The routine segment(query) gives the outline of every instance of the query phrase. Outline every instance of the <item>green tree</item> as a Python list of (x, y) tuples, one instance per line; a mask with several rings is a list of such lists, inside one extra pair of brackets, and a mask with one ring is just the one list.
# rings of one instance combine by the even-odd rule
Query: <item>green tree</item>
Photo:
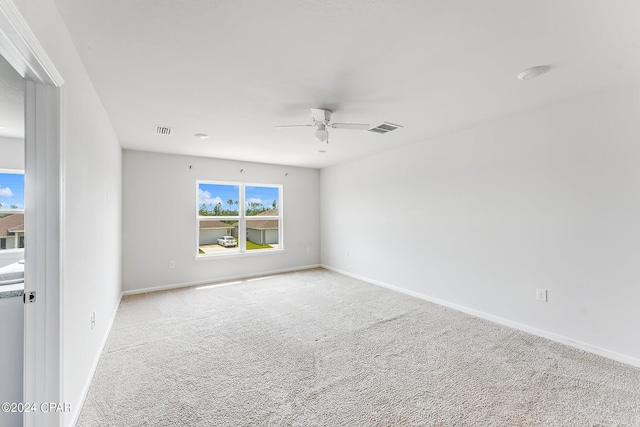
[(229, 208), (227, 214), (228, 215), (235, 215), (235, 213), (233, 210), (234, 201), (232, 199), (228, 199), (226, 203), (228, 204)]
[(9, 208), (14, 209), (18, 209), (18, 206), (14, 204), (13, 204), (9, 206), (11, 207)]
[(214, 206), (213, 211), (213, 215), (216, 216), (222, 216), (222, 208), (221, 210), (222, 205), (221, 202), (219, 202)]
[(205, 203), (202, 203), (201, 207), (199, 209), (198, 214), (201, 216), (208, 216), (210, 215), (209, 211), (208, 211)]
[(248, 202), (249, 206), (247, 209), (246, 214), (251, 216), (256, 215), (266, 210), (262, 204), (257, 202)]

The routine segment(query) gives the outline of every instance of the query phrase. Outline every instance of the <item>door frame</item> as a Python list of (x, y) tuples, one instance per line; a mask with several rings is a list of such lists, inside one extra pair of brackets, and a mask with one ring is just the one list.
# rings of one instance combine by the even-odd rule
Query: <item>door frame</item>
[[(12, 0), (0, 0), (0, 52), (25, 80), (25, 226), (26, 232), (25, 253), (25, 292), (36, 292), (36, 303), (25, 304), (24, 317), (25, 324), (24, 355), (24, 402), (40, 404), (50, 402), (63, 403), (63, 373), (62, 284), (64, 196), (63, 126), (64, 81), (29, 27)], [(64, 413), (38, 411), (24, 414), (24, 427), (46, 427), (63, 425)]]

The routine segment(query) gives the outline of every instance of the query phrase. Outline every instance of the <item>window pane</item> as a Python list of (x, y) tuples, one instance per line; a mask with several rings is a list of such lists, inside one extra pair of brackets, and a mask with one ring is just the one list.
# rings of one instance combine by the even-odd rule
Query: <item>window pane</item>
[(0, 250), (16, 249), (20, 249), (24, 248), (24, 238), (25, 234), (24, 219), (24, 173), (12, 173), (2, 172), (0, 175)]
[(279, 219), (246, 219), (246, 251), (276, 249), (280, 248), (279, 235)]
[(279, 192), (279, 187), (270, 187), (248, 186), (245, 189), (245, 214), (248, 216), (262, 215), (263, 216), (278, 216)]
[(12, 211), (20, 211), (24, 210), (24, 174), (20, 173), (0, 173), (0, 213), (9, 213)]
[(219, 221), (213, 220), (199, 220), (199, 254), (215, 254), (233, 252), (238, 252), (238, 244), (237, 240), (238, 230), (237, 221)]
[(239, 187), (234, 185), (198, 183), (198, 216), (238, 216), (239, 200)]

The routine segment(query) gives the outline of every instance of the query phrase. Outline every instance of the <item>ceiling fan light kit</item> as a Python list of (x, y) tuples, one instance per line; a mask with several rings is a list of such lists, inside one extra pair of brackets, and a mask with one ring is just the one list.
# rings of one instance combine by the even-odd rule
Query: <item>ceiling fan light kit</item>
[(327, 142), (328, 140), (328, 130), (326, 129), (326, 125), (322, 123), (318, 123), (316, 129), (314, 133), (315, 138), (320, 142)]
[(274, 127), (279, 128), (306, 127), (315, 127), (314, 135), (317, 140), (321, 142), (328, 142), (329, 136), (329, 128), (335, 129), (358, 130), (365, 130), (381, 134), (403, 127), (386, 122), (373, 128), (371, 128), (370, 124), (356, 123), (331, 123), (331, 119), (332, 111), (327, 109), (317, 108), (310, 108), (311, 112), (312, 124), (284, 125)]

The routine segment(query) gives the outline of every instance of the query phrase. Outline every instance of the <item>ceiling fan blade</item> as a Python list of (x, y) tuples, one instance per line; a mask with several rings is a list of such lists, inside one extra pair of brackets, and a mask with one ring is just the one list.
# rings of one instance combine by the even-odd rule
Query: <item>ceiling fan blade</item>
[(333, 128), (338, 129), (359, 130), (367, 130), (371, 127), (370, 126), (369, 124), (347, 123), (332, 123), (330, 126)]
[(313, 127), (313, 125), (307, 124), (303, 124), (299, 125), (275, 125), (274, 128), (286, 128), (303, 127)]

